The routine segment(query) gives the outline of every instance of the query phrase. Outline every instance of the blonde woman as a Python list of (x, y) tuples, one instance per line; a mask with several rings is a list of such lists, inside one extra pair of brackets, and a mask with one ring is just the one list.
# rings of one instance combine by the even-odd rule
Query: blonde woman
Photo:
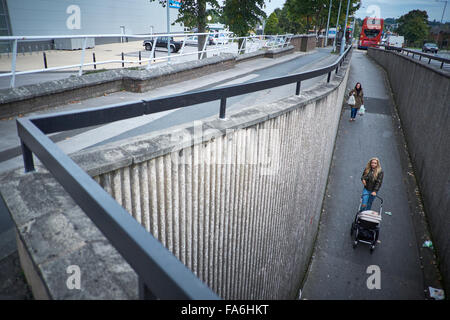
[(378, 158), (374, 157), (369, 160), (366, 166), (361, 177), (361, 180), (364, 186), (362, 194), (362, 202), (360, 211), (371, 210), (371, 205), (381, 186), (384, 174), (382, 170), (380, 162)]

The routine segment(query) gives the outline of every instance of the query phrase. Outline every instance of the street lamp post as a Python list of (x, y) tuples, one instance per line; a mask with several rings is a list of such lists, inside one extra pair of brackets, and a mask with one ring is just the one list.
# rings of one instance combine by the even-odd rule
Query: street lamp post
[(445, 12), (448, 1), (449, 0), (435, 0), (438, 2), (445, 2), (445, 4), (443, 10), (441, 21), (440, 23), (442, 24), (443, 23), (443, 19)]
[[(170, 30), (170, 2), (171, 1), (167, 0), (167, 34), (168, 34), (167, 38), (168, 42), (167, 40), (168, 59), (168, 64), (170, 61), (170, 36), (169, 38)], [(156, 46), (156, 42), (154, 45)]]
[(329, 26), (330, 16), (331, 14), (332, 0), (330, 0), (329, 11), (327, 25), (326, 32), (325, 43), (325, 47), (326, 47), (328, 42)]
[(344, 26), (344, 30), (343, 35), (341, 41), (340, 54), (342, 55), (344, 53), (344, 49), (345, 39), (346, 29), (348, 18), (350, 2), (350, 0), (348, 0), (347, 8), (346, 12), (346, 16)]
[(336, 31), (333, 43), (333, 52), (335, 52), (336, 46), (336, 40), (338, 33), (338, 28), (340, 15), (342, 0), (340, 0), (340, 4), (339, 5), (337, 21), (336, 26)]

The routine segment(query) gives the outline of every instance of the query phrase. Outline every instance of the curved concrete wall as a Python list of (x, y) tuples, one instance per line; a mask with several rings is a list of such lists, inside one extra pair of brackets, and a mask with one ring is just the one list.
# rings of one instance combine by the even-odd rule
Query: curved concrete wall
[[(297, 95), (270, 104), (251, 107), (229, 113), (224, 121), (215, 117), (169, 129), (95, 148), (72, 155), (73, 159), (110, 193), (139, 222), (202, 280), (224, 299), (295, 299), (308, 266), (318, 228), (321, 210), (348, 74), (348, 61), (344, 63), (330, 83), (322, 83)], [(27, 278), (35, 280), (34, 294), (43, 299), (137, 299), (137, 278), (133, 271), (45, 169), (38, 168), (37, 172), (28, 174), (15, 170), (0, 178), (0, 190), (17, 227), (22, 259)], [(75, 292), (66, 288), (66, 269), (68, 265), (78, 265), (83, 273), (82, 290)]]
[(407, 143), (409, 152), (424, 202), (425, 210), (428, 219), (440, 262), (441, 271), (445, 277), (446, 287), (450, 289), (450, 167), (448, 158), (450, 154), (450, 72), (439, 70), (405, 56), (389, 51), (369, 48), (368, 54), (387, 71)]
[[(106, 170), (95, 168), (89, 169), (98, 183), (104, 187), (109, 193), (170, 251), (220, 296), (226, 299), (295, 299), (303, 277), (308, 265), (316, 234), (337, 130), (346, 81), (340, 76), (338, 85), (321, 86), (299, 98), (294, 97), (269, 105), (249, 108), (229, 116), (228, 121), (212, 120), (199, 122), (190, 128), (182, 127), (163, 136), (147, 137), (119, 143), (116, 147), (132, 151), (134, 157), (131, 165), (113, 169), (108, 165)], [(122, 162), (130, 152), (126, 151), (121, 158), (115, 158), (114, 162)], [(80, 163), (94, 163), (89, 156)], [(163, 146), (171, 151), (160, 151)]]

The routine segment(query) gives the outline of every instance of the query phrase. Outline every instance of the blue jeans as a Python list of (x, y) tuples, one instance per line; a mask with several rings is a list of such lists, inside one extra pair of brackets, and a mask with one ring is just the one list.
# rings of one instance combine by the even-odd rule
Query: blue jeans
[(351, 109), (351, 118), (353, 118), (353, 120), (356, 116), (358, 109), (353, 107)]
[(375, 198), (375, 196), (371, 195), (372, 191), (369, 191), (365, 188), (363, 188), (362, 196), (362, 200), (361, 207), (360, 211), (371, 210), (372, 203)]

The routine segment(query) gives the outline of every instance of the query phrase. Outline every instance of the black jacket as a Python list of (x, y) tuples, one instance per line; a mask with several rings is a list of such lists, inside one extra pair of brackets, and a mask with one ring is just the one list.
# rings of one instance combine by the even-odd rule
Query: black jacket
[(369, 191), (374, 192), (372, 191), (378, 192), (381, 186), (384, 174), (382, 170), (378, 175), (376, 180), (373, 175), (373, 170), (371, 169), (366, 176), (365, 174), (364, 176), (364, 170), (361, 179), (362, 181), (365, 180), (366, 184), (365, 188)]

